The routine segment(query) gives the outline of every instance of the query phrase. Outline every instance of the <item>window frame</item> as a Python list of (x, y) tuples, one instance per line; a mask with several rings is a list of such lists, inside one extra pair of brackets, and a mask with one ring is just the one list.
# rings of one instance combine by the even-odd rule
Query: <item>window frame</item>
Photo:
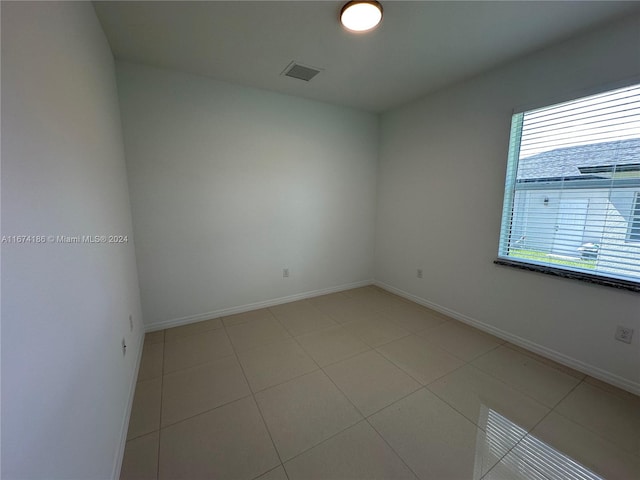
[[(610, 275), (605, 272), (592, 273), (578, 267), (560, 265), (556, 266), (549, 263), (509, 256), (510, 244), (509, 240), (513, 230), (515, 186), (517, 176), (525, 113), (539, 109), (553, 106), (591, 96), (605, 93), (618, 89), (633, 86), (640, 83), (640, 77), (621, 82), (617, 82), (601, 88), (583, 91), (565, 99), (556, 99), (552, 102), (514, 109), (512, 116), (510, 129), (507, 166), (498, 248), (498, 256), (494, 263), (498, 265), (507, 266), (554, 276), (573, 279), (640, 293), (640, 280), (629, 280)], [(640, 192), (636, 192), (629, 218), (629, 231), (625, 237), (626, 241), (636, 243), (640, 242), (640, 233), (636, 233), (640, 228)]]
[(626, 241), (629, 243), (640, 243), (640, 192), (636, 192), (635, 195), (630, 214), (629, 228)]

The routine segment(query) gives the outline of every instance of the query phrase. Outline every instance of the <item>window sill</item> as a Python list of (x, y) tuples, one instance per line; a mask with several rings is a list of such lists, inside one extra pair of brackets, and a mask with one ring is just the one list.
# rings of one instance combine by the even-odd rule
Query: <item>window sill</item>
[(640, 293), (640, 283), (612, 278), (607, 278), (580, 272), (576, 272), (552, 267), (548, 266), (544, 266), (499, 258), (494, 261), (494, 264), (512, 267), (525, 270), (542, 273), (559, 277), (573, 279), (595, 284), (602, 285), (614, 288)]

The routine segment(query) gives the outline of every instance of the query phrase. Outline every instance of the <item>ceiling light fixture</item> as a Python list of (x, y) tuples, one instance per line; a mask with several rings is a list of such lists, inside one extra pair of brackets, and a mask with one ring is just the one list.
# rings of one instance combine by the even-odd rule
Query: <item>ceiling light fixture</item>
[(350, 31), (359, 32), (363, 32), (368, 31), (374, 28), (380, 23), (383, 14), (382, 9), (382, 5), (376, 1), (366, 1), (354, 0), (345, 4), (342, 9), (340, 15), (340, 20), (343, 26)]

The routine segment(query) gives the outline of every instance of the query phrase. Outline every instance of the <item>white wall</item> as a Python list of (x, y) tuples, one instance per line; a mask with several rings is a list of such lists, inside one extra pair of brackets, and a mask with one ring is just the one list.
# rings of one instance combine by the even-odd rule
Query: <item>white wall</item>
[[(2, 477), (8, 479), (110, 479), (116, 472), (125, 419), (143, 331), (133, 243), (122, 245), (2, 244)], [(90, 2), (51, 3), (2, 3), (2, 235), (92, 235), (125, 234), (131, 239), (132, 229), (113, 58)], [(128, 351), (124, 358), (120, 346), (123, 335), (127, 337)], [(134, 315), (135, 331), (129, 332), (129, 314)]]
[[(383, 114), (381, 121), (381, 134), (375, 275), (377, 280), (495, 329), (500, 333), (640, 393), (640, 296), (635, 293), (493, 265), (497, 253), (512, 108), (521, 105), (551, 103), (586, 93), (601, 85), (640, 75), (640, 18), (634, 17), (563, 43), (470, 80), (425, 97), (419, 101)], [(636, 333), (632, 346), (614, 341), (614, 331), (617, 324), (633, 327)], [(416, 267), (425, 269), (424, 280), (416, 279)]]
[[(283, 95), (220, 82), (204, 77), (118, 62), (117, 70), (143, 308), (147, 329), (174, 324), (176, 319), (196, 319), (226, 309), (372, 279), (378, 127), (376, 115)], [(283, 279), (282, 268), (290, 268), (290, 278)]]

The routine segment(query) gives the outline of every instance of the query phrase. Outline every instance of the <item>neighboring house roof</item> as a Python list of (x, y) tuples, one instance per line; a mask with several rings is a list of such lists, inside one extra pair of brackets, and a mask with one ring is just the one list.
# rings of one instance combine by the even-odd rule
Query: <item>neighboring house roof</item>
[(640, 163), (640, 138), (635, 139), (589, 144), (556, 149), (520, 159), (518, 167), (517, 180), (522, 181), (544, 180), (548, 181), (574, 179), (610, 178), (611, 177), (597, 173), (611, 172), (613, 166), (627, 166), (624, 170), (629, 171)]

